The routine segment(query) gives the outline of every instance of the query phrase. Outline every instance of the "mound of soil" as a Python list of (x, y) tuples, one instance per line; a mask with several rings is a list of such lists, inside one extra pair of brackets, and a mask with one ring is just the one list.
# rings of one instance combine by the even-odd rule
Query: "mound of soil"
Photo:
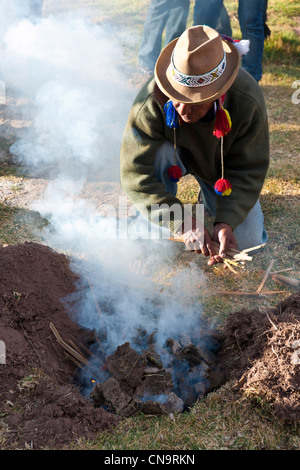
[(71, 381), (77, 367), (66, 355), (64, 350), (55, 339), (49, 325), (53, 323), (65, 341), (78, 338), (83, 344), (88, 344), (89, 339), (87, 333), (70, 320), (60, 300), (76, 290), (76, 276), (70, 269), (68, 259), (62, 254), (58, 254), (46, 246), (33, 243), (26, 243), (22, 245), (0, 247), (0, 341), (5, 344), (5, 359), (0, 362), (0, 416), (4, 418), (0, 422), (0, 441), (5, 448), (61, 448), (65, 445), (80, 438), (94, 439), (98, 433), (115, 425), (119, 421), (116, 416), (100, 408), (95, 409), (92, 403), (83, 398), (77, 387)]
[(268, 311), (253, 310), (249, 311), (244, 310), (232, 313), (227, 319), (225, 327), (225, 338), (219, 359), (226, 371), (228, 380), (232, 379), (236, 382), (237, 388), (244, 396), (264, 399), (269, 402), (278, 418), (284, 421), (296, 423), (300, 421), (300, 294), (298, 293), (284, 300), (275, 308)]

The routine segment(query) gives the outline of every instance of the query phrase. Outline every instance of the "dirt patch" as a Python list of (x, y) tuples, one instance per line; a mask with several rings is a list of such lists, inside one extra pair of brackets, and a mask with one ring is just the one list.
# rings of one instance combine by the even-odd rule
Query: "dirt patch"
[(264, 399), (269, 402), (278, 418), (288, 422), (299, 422), (300, 418), (300, 294), (295, 294), (286, 299), (275, 308), (268, 311), (253, 310), (249, 311), (244, 310), (232, 313), (228, 318), (225, 327), (225, 338), (220, 358), (227, 372), (227, 380), (232, 379), (236, 381), (237, 389), (242, 392), (244, 396)]
[(60, 300), (75, 290), (76, 277), (69, 267), (68, 259), (45, 246), (33, 243), (26, 244), (0, 248), (0, 340), (5, 343), (6, 364), (0, 364), (0, 414), (3, 418), (0, 430), (0, 440), (5, 439), (1, 447), (10, 448), (60, 448), (72, 441), (81, 438), (94, 439), (99, 432), (112, 427), (119, 419), (101, 408), (95, 409), (90, 402), (83, 398), (78, 389), (71, 383), (76, 367), (74, 363), (66, 357), (65, 351), (55, 340), (49, 326), (52, 321), (66, 341), (74, 337), (85, 343), (89, 342), (88, 334), (70, 320)]

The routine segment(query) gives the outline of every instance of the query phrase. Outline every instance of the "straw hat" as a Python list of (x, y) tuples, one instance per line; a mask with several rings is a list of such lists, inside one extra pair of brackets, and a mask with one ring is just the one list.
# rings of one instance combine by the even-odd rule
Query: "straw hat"
[(163, 93), (170, 98), (178, 102), (198, 104), (215, 100), (224, 94), (231, 86), (238, 72), (240, 63), (240, 55), (234, 44), (228, 41), (222, 39), (218, 32), (207, 26), (199, 26), (190, 27), (178, 38), (174, 40), (165, 47), (161, 53), (156, 63), (155, 70), (155, 77), (157, 84)]

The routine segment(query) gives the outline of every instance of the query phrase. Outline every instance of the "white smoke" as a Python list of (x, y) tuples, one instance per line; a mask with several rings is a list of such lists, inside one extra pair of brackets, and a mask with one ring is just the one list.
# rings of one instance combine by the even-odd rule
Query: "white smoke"
[(74, 174), (82, 175), (93, 168), (100, 169), (116, 179), (119, 173), (118, 154), (120, 140), (133, 93), (128, 84), (126, 74), (118, 68), (122, 61), (121, 49), (103, 28), (88, 23), (84, 20), (71, 17), (51, 18), (42, 18), (37, 24), (25, 19), (14, 24), (7, 30), (3, 40), (4, 48), (2, 56), (2, 74), (5, 82), (22, 94), (32, 98), (34, 125), (23, 139), (19, 141), (10, 150), (27, 165), (35, 167), (46, 164), (54, 168), (58, 174)]
[[(16, 21), (9, 20), (3, 29), (1, 70), (3, 79), (9, 87), (30, 100), (29, 112), (33, 123), (12, 146), (11, 151), (18, 161), (30, 167), (33, 172), (43, 169), (51, 180), (42, 198), (31, 206), (50, 221), (50, 228), (45, 233), (45, 241), (54, 248), (68, 252), (75, 259), (74, 263), (83, 280), (74, 299), (68, 302), (76, 301), (76, 320), (83, 326), (98, 330), (105, 329), (108, 335), (108, 344), (113, 347), (129, 339), (136, 325), (146, 325), (149, 330), (157, 328), (161, 334), (169, 335), (182, 328), (182, 323), (191, 323), (202, 314), (197, 299), (199, 284), (203, 283), (203, 275), (196, 265), (171, 275), (167, 287), (161, 292), (161, 284), (154, 277), (165, 269), (173, 270), (174, 249), (172, 244), (166, 241), (140, 240), (135, 235), (137, 228), (132, 228), (130, 238), (116, 236), (119, 229), (117, 215), (114, 211), (108, 216), (101, 215), (92, 202), (81, 197), (81, 191), (87, 179), (92, 176), (102, 181), (119, 181), (119, 152), (124, 126), (136, 91), (130, 88), (121, 47), (109, 33), (109, 28), (92, 24), (84, 19), (71, 16), (41, 18), (34, 22), (27, 19)], [(93, 293), (100, 302), (102, 314), (98, 314)], [(140, 272), (137, 266), (147, 273)]]

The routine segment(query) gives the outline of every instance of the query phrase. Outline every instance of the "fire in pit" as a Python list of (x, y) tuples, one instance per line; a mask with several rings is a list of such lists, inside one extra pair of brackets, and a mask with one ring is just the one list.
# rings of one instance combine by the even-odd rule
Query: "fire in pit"
[[(87, 280), (82, 279), (82, 288), (77, 291), (76, 296), (65, 300), (70, 316), (94, 333), (88, 349), (81, 349), (82, 355), (71, 345), (63, 345), (79, 366), (78, 372), (75, 379), (85, 397), (92, 401), (96, 407), (100, 407), (122, 416), (130, 416), (137, 413), (154, 414), (180, 413), (188, 409), (201, 397), (224, 383), (224, 377), (218, 362), (218, 352), (222, 345), (223, 338), (219, 332), (204, 320), (197, 295), (205, 280), (198, 267), (189, 265), (187, 269), (174, 274), (168, 280), (167, 288), (163, 290), (161, 282), (155, 285), (148, 282), (146, 290), (137, 283), (118, 283), (115, 276), (110, 281), (106, 270), (106, 277), (93, 275)], [(57, 339), (61, 342), (58, 334)]]
[[(162, 346), (156, 341), (156, 331), (150, 334), (143, 330), (139, 330), (132, 342), (126, 342), (118, 347), (113, 353), (106, 358), (102, 355), (102, 361), (100, 361), (99, 349), (85, 369), (84, 374), (85, 379), (82, 384), (85, 389), (89, 382), (90, 397), (95, 406), (107, 409), (119, 415), (127, 417), (141, 412), (148, 414), (159, 414), (180, 413), (188, 409), (201, 397), (224, 382), (224, 377), (218, 363), (217, 353), (221, 345), (222, 337), (217, 331), (203, 328), (195, 331), (194, 336), (182, 335), (179, 339), (168, 338)], [(94, 378), (88, 380), (89, 375)]]

